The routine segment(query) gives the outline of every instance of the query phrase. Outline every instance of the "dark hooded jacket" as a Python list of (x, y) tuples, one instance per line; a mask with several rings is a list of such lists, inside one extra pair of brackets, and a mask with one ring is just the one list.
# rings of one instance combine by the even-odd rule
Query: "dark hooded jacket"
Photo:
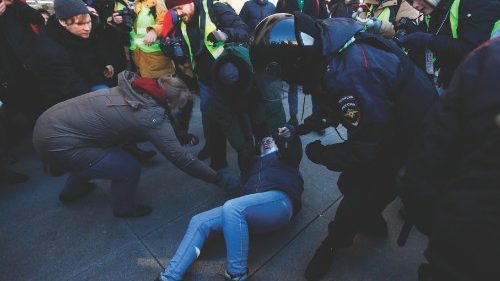
[(334, 171), (354, 170), (363, 165), (394, 157), (401, 165), (411, 144), (421, 125), (421, 120), (434, 101), (437, 95), (433, 84), (421, 70), (393, 43), (379, 36), (364, 32), (360, 32), (361, 28), (354, 20), (345, 18), (333, 18), (319, 21), (321, 44), (321, 60), (326, 62), (322, 75), (322, 91), (319, 114), (333, 125), (341, 124), (348, 130), (348, 139), (344, 142), (325, 146), (322, 156), (322, 164)]
[(43, 90), (52, 104), (89, 92), (92, 86), (110, 82), (103, 76), (104, 66), (113, 64), (109, 61), (109, 56), (106, 48), (102, 41), (98, 39), (93, 31), (88, 39), (80, 38), (70, 33), (60, 24), (54, 15), (49, 20), (46, 27), (41, 33), (35, 45), (34, 50), (37, 60), (34, 66), (35, 73), (42, 85)]
[(266, 17), (274, 13), (276, 8), (272, 3), (267, 0), (251, 0), (246, 2), (245, 2), (239, 14), (241, 18), (247, 25), (252, 32), (259, 22)]
[(409, 157), (406, 174), (401, 185), (401, 196), (409, 219), (422, 231), (429, 236), (429, 261), (438, 265), (445, 264), (459, 274), (462, 279), (454, 278), (448, 280), (497, 280), (500, 275), (498, 264), (500, 257), (500, 173), (500, 81), (498, 77), (498, 67), (500, 63), (500, 36), (471, 53), (457, 70), (450, 85), (445, 93), (432, 109), (425, 120), (423, 131)]

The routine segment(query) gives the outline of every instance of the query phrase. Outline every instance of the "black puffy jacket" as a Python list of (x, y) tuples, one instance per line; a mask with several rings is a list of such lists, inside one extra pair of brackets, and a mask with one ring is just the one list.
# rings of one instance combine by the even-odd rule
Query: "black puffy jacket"
[(266, 0), (250, 0), (245, 3), (241, 10), (239, 14), (241, 18), (247, 25), (252, 32), (259, 22), (266, 17), (274, 13), (276, 7), (271, 3)]
[(75, 36), (62, 27), (53, 15), (49, 20), (45, 29), (41, 32), (35, 45), (35, 53), (37, 60), (35, 67), (36, 74), (42, 84), (43, 89), (53, 104), (85, 93), (88, 93), (93, 85), (105, 84), (109, 81), (103, 76), (104, 67), (109, 64), (109, 55), (106, 48), (98, 38), (91, 32), (90, 38), (84, 39)]
[(429, 235), (429, 249), (433, 258), (437, 257), (453, 268), (466, 280), (497, 280), (500, 275), (498, 264), (500, 257), (500, 174), (500, 83), (498, 72), (500, 61), (500, 36), (472, 53), (457, 70), (446, 93), (430, 112), (424, 123), (424, 130), (410, 156), (400, 195), (405, 206), (408, 216), (420, 230)]

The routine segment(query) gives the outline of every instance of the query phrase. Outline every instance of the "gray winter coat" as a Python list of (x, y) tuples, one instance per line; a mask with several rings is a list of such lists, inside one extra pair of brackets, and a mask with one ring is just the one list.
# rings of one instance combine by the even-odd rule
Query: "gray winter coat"
[(44, 163), (68, 172), (80, 171), (94, 164), (104, 157), (110, 150), (127, 141), (149, 141), (168, 159), (176, 166), (192, 176), (208, 182), (216, 182), (216, 172), (207, 166), (189, 153), (179, 144), (169, 120), (165, 115), (165, 109), (156, 102), (148, 95), (137, 92), (132, 88), (131, 83), (138, 75), (124, 70), (118, 76), (118, 86), (110, 89), (93, 92), (79, 96), (57, 104), (50, 108), (40, 116), (35, 125), (33, 136), (34, 147)]

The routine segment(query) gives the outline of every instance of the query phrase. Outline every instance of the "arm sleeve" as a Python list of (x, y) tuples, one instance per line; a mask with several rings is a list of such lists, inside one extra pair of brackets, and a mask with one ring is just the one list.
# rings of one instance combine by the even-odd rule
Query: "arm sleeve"
[(348, 140), (341, 143), (324, 146), (323, 163), (329, 170), (340, 171), (353, 168), (370, 161), (383, 154), (383, 149), (393, 138), (393, 127), (391, 123), (391, 114), (392, 102), (387, 99), (392, 85), (392, 80), (396, 80), (393, 73), (389, 73), (385, 70), (372, 68), (368, 71), (364, 68), (351, 68), (337, 76), (336, 82), (332, 83), (333, 86), (329, 89), (328, 95), (335, 97), (333, 101), (337, 107), (338, 117), (342, 124), (348, 131)]
[(248, 0), (243, 6), (241, 10), (240, 11), (239, 15), (242, 21), (246, 23), (248, 26), (248, 19), (247, 21), (248, 14), (249, 4)]
[(148, 140), (170, 161), (177, 167), (188, 174), (194, 177), (213, 184), (216, 180), (216, 172), (185, 150), (185, 148), (181, 146), (170, 123), (165, 119), (158, 128), (147, 128), (145, 133)]
[(157, 12), (154, 25), (148, 27), (148, 31), (152, 29), (153, 29), (158, 37), (161, 37), (162, 35), (163, 27), (163, 23), (165, 16), (166, 11), (161, 9), (157, 9)]
[(248, 42), (250, 35), (249, 28), (236, 13), (232, 7), (227, 4), (221, 3), (215, 3), (214, 6), (215, 15), (217, 19), (217, 27), (221, 30), (228, 35), (228, 42)]
[(301, 140), (299, 136), (298, 135), (294, 135), (288, 142), (285, 142), (284, 152), (282, 154), (282, 159), (289, 165), (293, 167), (298, 167), (300, 164), (303, 154), (303, 150)]

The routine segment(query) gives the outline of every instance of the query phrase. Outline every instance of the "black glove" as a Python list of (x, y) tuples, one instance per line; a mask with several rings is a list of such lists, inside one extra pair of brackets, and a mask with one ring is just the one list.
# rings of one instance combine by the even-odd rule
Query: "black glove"
[(237, 194), (240, 190), (241, 185), (240, 178), (224, 172), (218, 171), (217, 174), (217, 178), (216, 185), (222, 189), (227, 193), (231, 195)]
[(313, 131), (319, 132), (329, 127), (328, 123), (323, 119), (316, 115), (313, 114), (304, 119), (304, 123), (298, 126), (295, 131), (297, 135), (304, 135), (309, 133)]
[(429, 44), (433, 37), (433, 35), (429, 33), (423, 32), (415, 32), (410, 34), (409, 34), (400, 38), (398, 38), (397, 43), (401, 46), (408, 49), (415, 50), (421, 50), (426, 48)]
[(324, 146), (322, 145), (320, 140), (316, 140), (316, 141), (310, 143), (306, 146), (306, 150), (305, 151), (308, 158), (314, 163), (319, 164), (323, 164), (323, 160)]
[(185, 145), (195, 146), (196, 145), (199, 143), (199, 138), (194, 135), (183, 131), (179, 131), (181, 132), (178, 132), (177, 137), (178, 139), (180, 144), (184, 146)]

